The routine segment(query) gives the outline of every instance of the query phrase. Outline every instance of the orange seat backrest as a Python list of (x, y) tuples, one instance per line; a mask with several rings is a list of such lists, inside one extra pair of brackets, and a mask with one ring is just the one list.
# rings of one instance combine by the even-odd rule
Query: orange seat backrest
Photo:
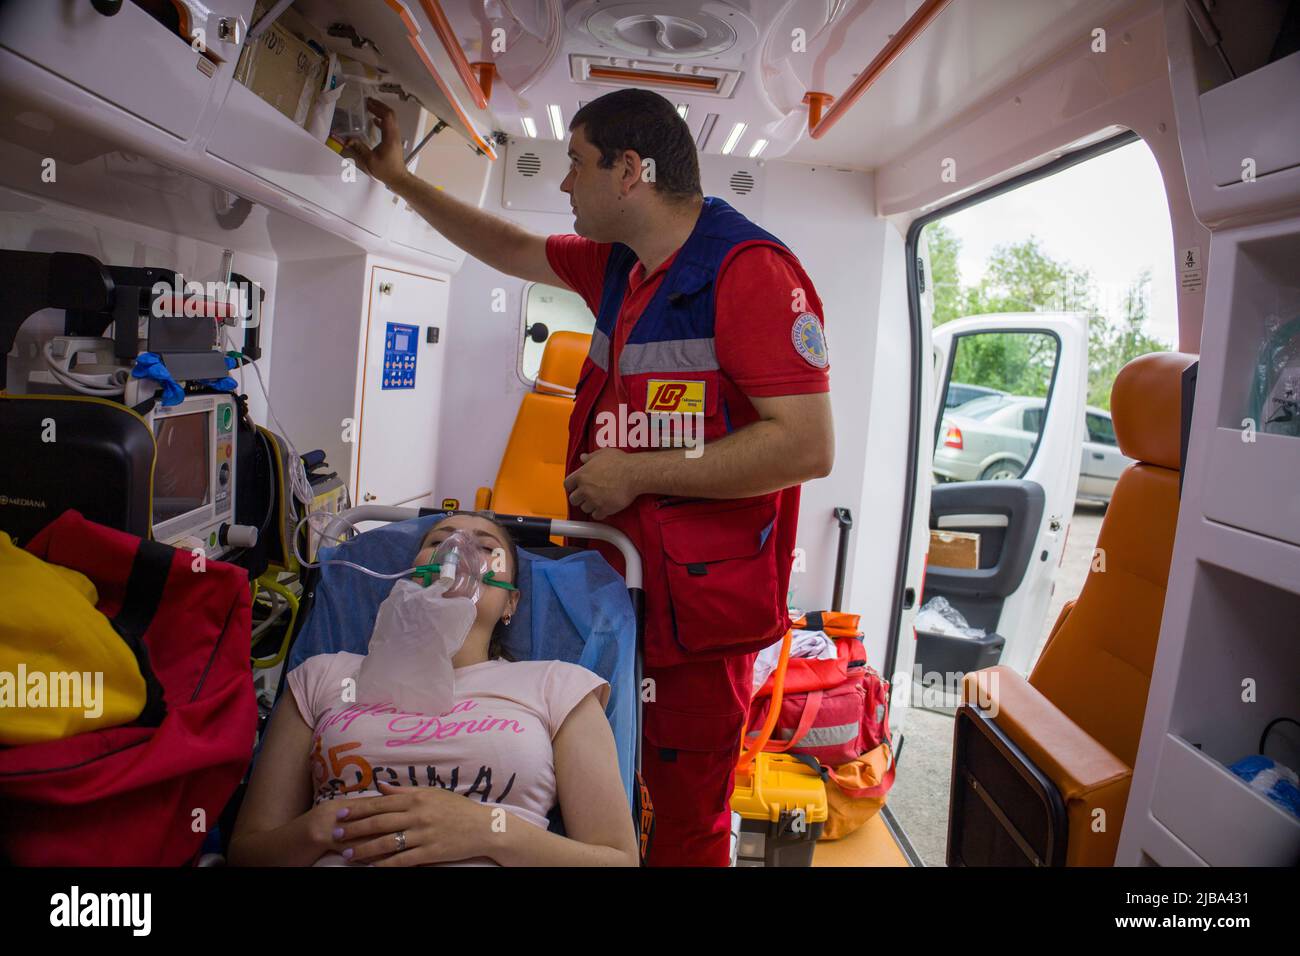
[(590, 346), (591, 335), (559, 330), (552, 334), (547, 341), (533, 391), (524, 396), (504, 454), (491, 497), (491, 510), (504, 514), (517, 514), (562, 519), (568, 516), (567, 496), (563, 486), (569, 419), (574, 403), (574, 394), (582, 365)]
[(1197, 357), (1183, 352), (1147, 354), (1131, 361), (1119, 373), (1112, 389), (1112, 413), (1119, 450), (1136, 461), (1119, 478), (1102, 524), (1094, 560), (1076, 604), (1050, 638), (1028, 680), (1073, 721), (1128, 766), (1133, 767), (1138, 747), (1160, 627), (1178, 514), (1179, 496), (1182, 373)]

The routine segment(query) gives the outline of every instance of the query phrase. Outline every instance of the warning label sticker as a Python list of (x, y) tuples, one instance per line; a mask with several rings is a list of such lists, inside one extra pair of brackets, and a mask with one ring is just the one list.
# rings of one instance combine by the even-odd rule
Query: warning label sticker
[(1199, 293), (1203, 290), (1204, 277), (1202, 259), (1200, 247), (1188, 247), (1179, 251), (1178, 271), (1179, 275), (1179, 286), (1182, 291), (1188, 293)]

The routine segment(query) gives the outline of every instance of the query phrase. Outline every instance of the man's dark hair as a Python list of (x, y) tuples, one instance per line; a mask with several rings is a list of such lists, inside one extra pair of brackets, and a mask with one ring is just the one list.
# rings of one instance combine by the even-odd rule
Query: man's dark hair
[(605, 94), (581, 107), (569, 125), (570, 132), (583, 125), (585, 138), (600, 151), (600, 167), (609, 169), (624, 150), (632, 150), (643, 158), (654, 159), (654, 187), (660, 196), (672, 200), (682, 200), (702, 195), (697, 150), (688, 126), (669, 100), (652, 91), (628, 88)]

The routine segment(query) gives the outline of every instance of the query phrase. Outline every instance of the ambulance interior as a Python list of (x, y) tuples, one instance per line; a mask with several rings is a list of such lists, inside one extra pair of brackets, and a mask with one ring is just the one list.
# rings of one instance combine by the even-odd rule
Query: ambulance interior
[[(620, 86), (651, 88), (677, 103), (699, 146), (702, 185), (794, 249), (824, 303), (837, 446), (833, 472), (803, 486), (790, 607), (857, 613), (869, 664), (889, 682), (894, 793), (864, 826), (807, 854), (811, 865), (1292, 866), (1300, 861), (1300, 818), (1229, 767), (1253, 754), (1300, 769), (1300, 712), (1300, 182), (1300, 5), (1290, 0), (104, 0), (13, 0), (0, 11), (0, 244), (9, 306), (0, 329), (8, 352), (0, 407), (35, 396), (99, 396), (133, 405), (127, 362), (107, 331), (68, 318), (113, 305), (86, 292), (74, 262), (13, 255), (70, 253), (109, 266), (207, 283), (250, 282), (259, 290), (236, 321), (216, 326), (249, 361), (230, 370), (254, 420), (305, 451), (319, 448), (338, 487), (323, 508), (463, 508), (565, 519), (564, 430), (594, 320), (571, 292), (521, 281), (466, 256), (387, 189), (348, 165), (326, 138), (350, 127), (369, 136), (358, 88), (396, 109), (414, 173), (446, 192), (543, 235), (574, 231), (564, 179), (569, 121), (582, 104)], [(935, 223), (1124, 148), (1149, 151), (1167, 210), (1176, 341), (1125, 365), (1104, 414), (1124, 463), (1109, 476), (1097, 545), (1073, 593), (1055, 592), (1091, 459), (1088, 315), (1067, 305), (936, 318)], [(994, 340), (1034, 342), (1040, 390), (1026, 398), (1025, 449), (962, 465), (980, 430), (971, 402), (1006, 403), (1008, 387), (961, 377), (963, 349)], [(252, 675), (265, 711), (280, 685), (302, 584), (288, 573), (258, 579)], [(218, 559), (241, 543), (239, 530), (176, 525), (192, 504), (155, 489), (144, 535)], [(1, 466), (0, 525), (22, 545), (21, 503), (45, 490), (18, 482), (41, 450), (0, 414), (6, 444), (23, 449)], [(961, 615), (957, 631), (918, 633), (917, 616), (938, 596)], [(365, 80), (322, 91), (340, 61)], [(108, 375), (121, 393), (83, 389), (88, 374)], [(189, 379), (218, 379), (227, 370), (198, 362)], [(296, 66), (252, 70), (285, 50)]]

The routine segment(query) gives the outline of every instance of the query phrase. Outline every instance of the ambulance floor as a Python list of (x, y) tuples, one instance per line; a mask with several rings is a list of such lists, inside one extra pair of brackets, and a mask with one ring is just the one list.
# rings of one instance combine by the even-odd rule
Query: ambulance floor
[(816, 867), (880, 867), (909, 866), (908, 860), (894, 839), (883, 818), (878, 814), (853, 833), (839, 840), (818, 842), (815, 848), (812, 865)]

